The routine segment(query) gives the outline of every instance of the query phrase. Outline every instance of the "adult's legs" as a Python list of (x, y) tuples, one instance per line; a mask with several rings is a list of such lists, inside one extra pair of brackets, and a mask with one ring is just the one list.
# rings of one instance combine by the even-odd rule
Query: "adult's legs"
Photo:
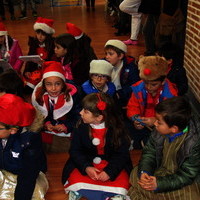
[(158, 21), (158, 16), (156, 15), (148, 14), (145, 22), (143, 27), (143, 31), (145, 43), (146, 51), (146, 55), (151, 55), (155, 53), (156, 52), (155, 35), (155, 31), (156, 25)]
[(2, 20), (5, 20), (5, 13), (4, 4), (3, 0), (0, 0), (0, 18), (1, 16)]
[(36, 4), (35, 0), (29, 0), (30, 4), (31, 4), (32, 12), (33, 17), (37, 17), (37, 11)]
[(14, 5), (13, 0), (7, 0), (9, 11), (11, 16), (11, 20), (15, 20), (14, 11)]
[(26, 12), (27, 5), (26, 4), (26, 0), (20, 0), (21, 16), (20, 18), (22, 18), (26, 17), (27, 13)]
[(131, 36), (129, 40), (123, 42), (126, 44), (137, 44), (138, 36), (141, 24), (141, 21), (142, 13), (138, 13), (138, 9), (140, 5), (141, 1), (142, 0), (124, 0), (119, 6), (120, 10), (126, 13), (131, 15)]

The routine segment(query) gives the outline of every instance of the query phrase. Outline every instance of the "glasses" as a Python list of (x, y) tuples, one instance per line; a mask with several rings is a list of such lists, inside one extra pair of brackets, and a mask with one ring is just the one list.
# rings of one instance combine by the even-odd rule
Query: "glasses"
[(93, 74), (91, 75), (95, 78), (107, 79), (108, 76), (106, 75), (97, 74)]

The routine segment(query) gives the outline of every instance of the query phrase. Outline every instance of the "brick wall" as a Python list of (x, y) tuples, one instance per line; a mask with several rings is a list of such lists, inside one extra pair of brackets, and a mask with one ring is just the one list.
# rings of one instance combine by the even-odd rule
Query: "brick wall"
[(200, 1), (198, 0), (189, 0), (188, 4), (188, 8), (187, 25), (186, 32), (185, 51), (184, 62), (184, 66), (186, 69), (189, 82), (189, 85), (192, 92), (198, 101), (199, 103), (200, 101)]

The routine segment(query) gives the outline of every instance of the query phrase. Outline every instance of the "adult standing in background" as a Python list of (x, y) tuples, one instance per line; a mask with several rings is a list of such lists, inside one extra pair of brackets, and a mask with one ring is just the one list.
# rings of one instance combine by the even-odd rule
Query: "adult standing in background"
[[(14, 7), (13, 0), (7, 0), (7, 3), (10, 14), (10, 18), (11, 20), (15, 20), (14, 11)], [(5, 14), (4, 1), (2, 0), (0, 0), (0, 14), (1, 20), (6, 20)]]
[(139, 14), (138, 9), (141, 3), (141, 0), (124, 0), (119, 6), (119, 7), (121, 11), (131, 15), (131, 35), (130, 39), (129, 39), (123, 42), (127, 45), (137, 45), (138, 43), (138, 35), (140, 30), (141, 22), (142, 13), (140, 13)]
[[(23, 19), (27, 18), (27, 0), (20, 0), (21, 17), (20, 15), (19, 19)], [(36, 2), (35, 0), (30, 0), (28, 1), (31, 6), (32, 11), (32, 15), (33, 17), (37, 17), (37, 13)]]

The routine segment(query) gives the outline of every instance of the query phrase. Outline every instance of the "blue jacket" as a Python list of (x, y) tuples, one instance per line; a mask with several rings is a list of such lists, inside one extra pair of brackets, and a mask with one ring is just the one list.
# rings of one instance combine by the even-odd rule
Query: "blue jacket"
[(132, 90), (131, 89), (131, 85), (135, 83), (140, 80), (138, 67), (135, 63), (135, 58), (134, 58), (130, 56), (125, 56), (123, 59), (123, 65), (120, 76), (120, 81), (122, 89), (118, 90), (117, 92), (119, 96), (122, 106), (126, 106), (127, 103), (129, 98), (130, 98)]
[[(97, 89), (93, 86), (91, 81), (89, 80), (84, 83), (82, 85), (83, 92), (87, 94), (96, 93), (100, 92), (97, 90), (99, 89)], [(107, 82), (108, 90), (109, 91), (105, 92), (111, 96), (113, 96), (115, 94), (116, 90), (115, 85), (111, 82)]]
[(5, 170), (17, 175), (18, 175), (16, 188), (15, 193), (15, 200), (26, 200), (31, 199), (35, 187), (35, 183), (37, 178), (40, 171), (45, 172), (47, 167), (46, 164), (46, 158), (44, 153), (42, 147), (41, 137), (39, 133), (29, 132), (25, 132), (21, 133), (18, 130), (18, 133), (9, 136), (5, 147), (3, 149), (2, 143), (2, 139), (0, 139), (0, 170)]

